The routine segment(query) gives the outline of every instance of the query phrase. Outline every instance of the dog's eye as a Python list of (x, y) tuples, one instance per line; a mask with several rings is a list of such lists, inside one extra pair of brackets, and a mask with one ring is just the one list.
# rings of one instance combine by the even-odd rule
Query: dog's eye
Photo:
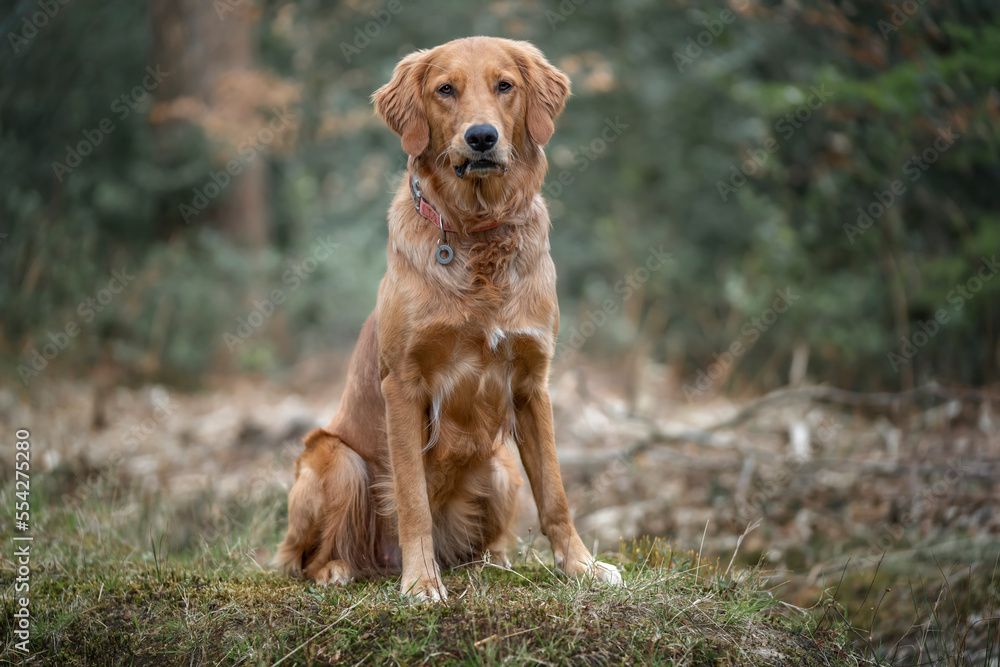
[(438, 92), (443, 95), (449, 96), (454, 94), (454, 89), (452, 85), (448, 84), (444, 84), (438, 88)]
[(506, 81), (500, 81), (498, 85), (498, 91), (502, 93), (511, 90), (513, 86), (510, 82)]

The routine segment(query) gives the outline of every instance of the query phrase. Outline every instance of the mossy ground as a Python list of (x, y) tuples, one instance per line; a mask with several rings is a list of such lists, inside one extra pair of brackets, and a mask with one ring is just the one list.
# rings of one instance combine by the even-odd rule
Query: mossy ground
[(267, 573), (212, 576), (175, 565), (155, 574), (136, 566), (112, 566), (71, 582), (45, 577), (35, 587), (32, 661), (48, 664), (273, 664), (277, 662), (335, 664), (498, 664), (502, 662), (572, 664), (686, 664), (719, 665), (778, 664), (836, 664), (837, 651), (819, 646), (804, 625), (796, 630), (788, 620), (766, 612), (764, 599), (722, 598), (712, 584), (695, 585), (689, 573), (630, 572), (630, 583), (645, 589), (611, 592), (554, 579), (540, 567), (522, 567), (510, 572), (489, 567), (452, 572), (444, 577), (453, 597), (446, 605), (414, 606), (397, 595), (398, 581), (361, 582), (343, 589), (321, 588)]
[[(450, 597), (446, 604), (415, 605), (400, 595), (398, 578), (357, 582), (344, 588), (322, 587), (273, 572), (258, 563), (279, 538), (284, 499), (277, 493), (266, 494), (220, 523), (218, 504), (205, 500), (179, 509), (157, 499), (99, 487), (81, 503), (59, 504), (51, 487), (34, 509), (30, 601), (32, 618), (30, 655), (17, 654), (6, 641), (0, 659), (18, 664), (245, 664), (422, 664), (445, 665), (539, 664), (796, 665), (856, 665), (864, 661), (845, 647), (847, 635), (832, 629), (817, 629), (814, 616), (783, 604), (767, 591), (757, 570), (730, 571), (658, 542), (631, 543), (610, 558), (624, 567), (627, 589), (610, 589), (585, 581), (567, 579), (551, 571), (539, 540), (521, 545), (515, 564), (509, 568), (483, 562), (444, 573)], [(6, 591), (0, 622), (5, 640), (13, 633), (15, 564), (6, 557), (0, 563), (0, 583)], [(9, 484), (0, 491), (0, 502), (13, 501)]]

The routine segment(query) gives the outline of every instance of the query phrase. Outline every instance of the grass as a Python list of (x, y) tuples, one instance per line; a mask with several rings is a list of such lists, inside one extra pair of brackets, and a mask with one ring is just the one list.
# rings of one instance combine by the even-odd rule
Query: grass
[[(67, 485), (56, 476), (40, 483), (34, 502), (30, 600), (32, 616), (31, 654), (22, 657), (6, 641), (0, 659), (12, 663), (89, 665), (230, 664), (422, 664), (447, 665), (541, 664), (786, 665), (856, 665), (866, 662), (847, 647), (847, 632), (817, 628), (814, 615), (779, 602), (766, 588), (759, 570), (732, 571), (654, 539), (626, 543), (615, 557), (625, 571), (626, 589), (612, 589), (559, 576), (531, 543), (522, 544), (515, 565), (509, 568), (483, 562), (444, 573), (449, 602), (418, 607), (399, 595), (399, 578), (357, 582), (344, 588), (321, 587), (272, 572), (257, 563), (279, 541), (284, 497), (272, 489), (230, 511), (206, 499), (176, 507), (155, 496), (98, 484), (83, 502), (64, 504), (55, 495)], [(12, 637), (14, 596), (6, 595), (0, 620), (5, 638)], [(16, 565), (5, 558), (0, 565), (0, 585), (11, 592)], [(13, 503), (13, 490), (9, 483), (0, 490), (1, 504)]]
[[(958, 542), (952, 554), (939, 545), (937, 549), (881, 559), (873, 571), (857, 571), (845, 566), (843, 575), (836, 584), (834, 597), (824, 609), (823, 628), (826, 617), (841, 622), (855, 638), (862, 652), (885, 665), (965, 667), (969, 665), (1000, 666), (1000, 608), (996, 605), (1000, 595), (1000, 557), (996, 542), (975, 545)], [(953, 565), (942, 566), (943, 557)], [(964, 560), (973, 565), (957, 565)]]

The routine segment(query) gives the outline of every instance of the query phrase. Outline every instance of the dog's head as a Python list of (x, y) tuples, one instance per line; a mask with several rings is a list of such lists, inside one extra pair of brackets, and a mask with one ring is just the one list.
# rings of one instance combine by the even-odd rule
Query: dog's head
[(520, 157), (538, 151), (531, 143), (544, 146), (554, 131), (553, 121), (562, 110), (570, 90), (568, 77), (548, 62), (537, 48), (527, 42), (485, 37), (473, 37), (450, 42), (430, 50), (418, 51), (404, 58), (395, 69), (391, 81), (372, 95), (376, 111), (393, 131), (401, 135), (403, 149), (413, 157), (422, 156), (436, 165), (448, 165), (458, 179), (486, 179), (504, 174)]

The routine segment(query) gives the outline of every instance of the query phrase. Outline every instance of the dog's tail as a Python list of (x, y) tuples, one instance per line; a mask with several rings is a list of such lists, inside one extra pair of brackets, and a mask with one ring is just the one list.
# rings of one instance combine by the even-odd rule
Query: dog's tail
[(367, 465), (363, 458), (334, 435), (322, 429), (315, 429), (304, 437), (305, 450), (296, 463), (296, 480), (289, 494), (288, 511), (288, 530), (272, 564), (290, 575), (313, 578), (316, 572), (331, 560), (343, 559), (356, 571), (367, 570), (373, 555), (374, 531)]

